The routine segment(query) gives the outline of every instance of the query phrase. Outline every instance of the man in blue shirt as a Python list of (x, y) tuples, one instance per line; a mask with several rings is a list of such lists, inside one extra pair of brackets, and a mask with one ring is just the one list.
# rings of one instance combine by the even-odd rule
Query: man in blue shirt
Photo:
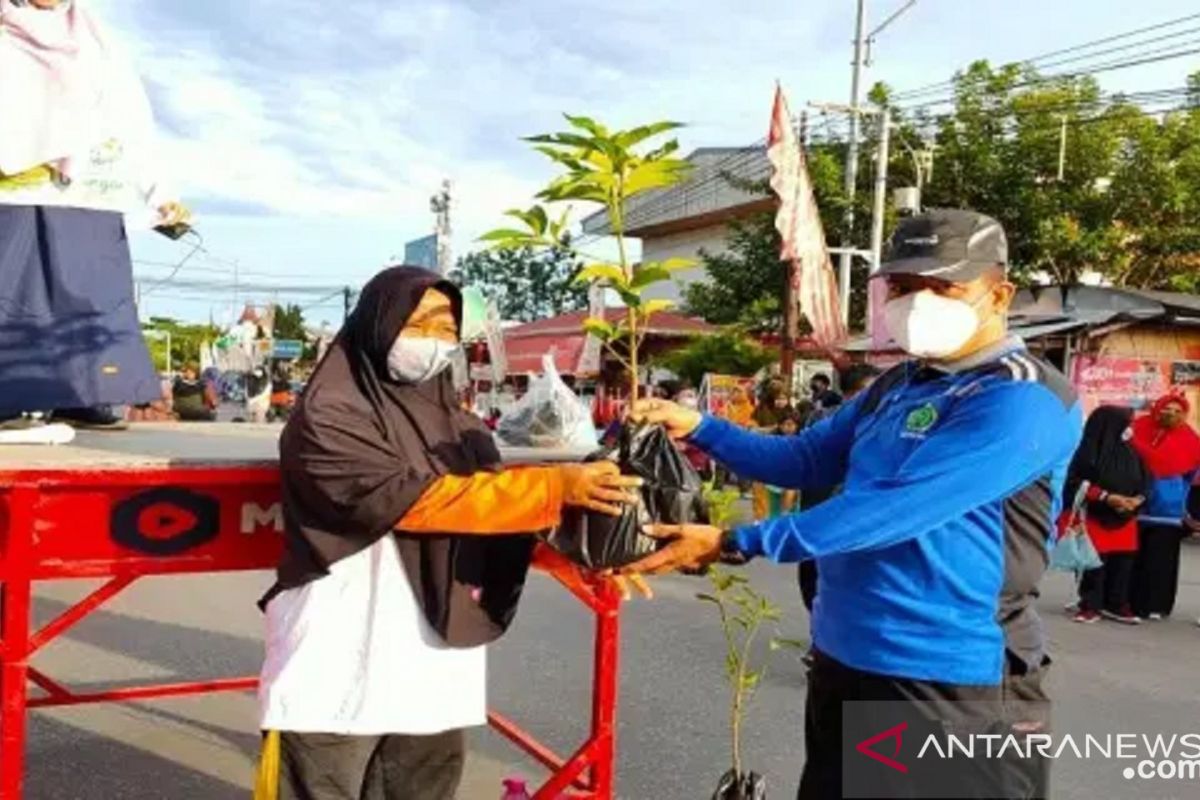
[[(668, 541), (660, 551), (627, 569), (652, 573), (762, 556), (784, 563), (815, 559), (819, 568), (819, 587), (813, 612), (814, 659), (806, 709), (806, 759), (800, 798), (842, 798), (842, 704), (854, 700), (901, 701), (933, 704), (969, 701), (1000, 708), (1005, 680), (1015, 678), (1025, 700), (1041, 697), (1038, 672), (1045, 659), (1040, 622), (1032, 605), (1045, 568), (1062, 481), (1081, 434), (1082, 414), (1067, 381), (1007, 333), (1006, 314), (1015, 290), (1006, 277), (1007, 243), (998, 222), (970, 211), (936, 210), (901, 222), (879, 275), (888, 282), (886, 321), (896, 344), (915, 357), (883, 374), (868, 390), (793, 438), (761, 436), (658, 400), (639, 404), (634, 416), (661, 423), (746, 477), (798, 490), (842, 484), (842, 492), (816, 508), (725, 532), (708, 526), (660, 526), (653, 532)], [(1043, 789), (1044, 774), (1024, 777), (1028, 797)], [(1019, 684), (1034, 675), (1032, 687)]]

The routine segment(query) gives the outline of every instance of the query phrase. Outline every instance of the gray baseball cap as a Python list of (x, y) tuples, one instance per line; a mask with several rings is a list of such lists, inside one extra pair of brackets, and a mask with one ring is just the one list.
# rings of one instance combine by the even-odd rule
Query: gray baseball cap
[(954, 209), (933, 209), (902, 221), (890, 241), (881, 267), (875, 277), (897, 275), (917, 275), (958, 283), (974, 281), (988, 269), (1000, 266), (1006, 269), (1008, 262), (1007, 240), (1002, 225), (993, 218), (973, 211)]

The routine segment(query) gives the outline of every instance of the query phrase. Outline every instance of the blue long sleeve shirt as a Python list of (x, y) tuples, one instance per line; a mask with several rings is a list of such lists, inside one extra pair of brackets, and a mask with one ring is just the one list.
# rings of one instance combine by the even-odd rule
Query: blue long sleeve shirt
[[(720, 419), (706, 417), (691, 440), (744, 477), (788, 488), (815, 489), (842, 484), (841, 493), (813, 509), (741, 528), (734, 535), (741, 551), (783, 563), (816, 558), (820, 581), (813, 613), (813, 641), (821, 651), (854, 668), (880, 674), (958, 684), (995, 685), (1002, 679), (1005, 642), (1002, 626), (1027, 610), (1046, 565), (1051, 532), (1066, 468), (1081, 436), (1082, 415), (1065, 378), (1011, 343), (991, 359), (951, 373), (906, 363), (886, 373), (866, 392), (823, 421), (793, 437), (767, 436), (746, 431)], [(1018, 635), (1040, 640), (1040, 629)]]

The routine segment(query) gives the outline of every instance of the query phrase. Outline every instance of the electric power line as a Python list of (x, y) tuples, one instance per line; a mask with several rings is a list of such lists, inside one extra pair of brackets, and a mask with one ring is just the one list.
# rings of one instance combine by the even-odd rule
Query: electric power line
[[(1153, 25), (1121, 33), (1070, 47), (1049, 52), (1014, 63), (1026, 66), (1036, 66), (1047, 59), (1072, 53), (1132, 37), (1200, 19), (1200, 13), (1194, 13)], [(901, 92), (895, 95), (894, 99), (908, 99), (915, 96), (943, 90), (954, 85), (954, 80), (947, 80)]]

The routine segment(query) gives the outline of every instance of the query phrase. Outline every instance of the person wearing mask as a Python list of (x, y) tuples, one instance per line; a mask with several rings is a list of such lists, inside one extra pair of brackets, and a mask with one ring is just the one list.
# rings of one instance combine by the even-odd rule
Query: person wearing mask
[[(916, 775), (866, 767), (842, 773), (844, 701), (888, 701), (912, 705), (914, 724), (960, 724), (992, 731), (1001, 719), (1019, 736), (1044, 728), (1044, 706), (1009, 705), (1045, 700), (1041, 680), (1046, 650), (1033, 601), (1045, 568), (1061, 489), (1082, 429), (1081, 410), (1067, 380), (1007, 332), (1006, 313), (1016, 289), (1006, 276), (1007, 247), (1003, 229), (994, 219), (964, 210), (932, 210), (900, 222), (879, 275), (888, 284), (885, 317), (895, 343), (914, 357), (890, 370), (833, 415), (793, 437), (764, 436), (660, 401), (642, 402), (634, 415), (663, 425), (749, 477), (799, 489), (842, 485), (840, 493), (813, 509), (724, 531), (708, 525), (651, 526), (665, 546), (623, 571), (651, 574), (760, 557), (783, 563), (817, 559), (820, 580), (812, 617), (815, 653), (808, 681), (801, 800), (856, 796), (922, 796)], [(1029, 763), (958, 761), (937, 772), (963, 797), (1038, 796), (1047, 775), (1043, 758)]]
[(1103, 561), (1102, 566), (1085, 572), (1080, 583), (1076, 622), (1091, 623), (1103, 617), (1127, 624), (1138, 624), (1139, 618), (1133, 613), (1129, 599), (1130, 580), (1138, 547), (1137, 512), (1151, 492), (1151, 475), (1130, 443), (1132, 410), (1103, 405), (1094, 411), (1087, 420), (1081, 444), (1072, 460), (1063, 494), (1064, 520), (1069, 523), (1076, 512), (1077, 498), (1083, 503), (1078, 510), (1084, 514), (1086, 532)]
[(1169, 394), (1155, 402), (1149, 412), (1134, 421), (1132, 443), (1154, 478), (1148, 501), (1142, 506), (1139, 525), (1140, 541), (1132, 579), (1131, 602), (1134, 613), (1143, 619), (1160, 620), (1170, 616), (1174, 608), (1178, 587), (1181, 544), (1187, 533), (1184, 523), (1189, 487), (1200, 466), (1200, 437), (1185, 419), (1191, 406), (1183, 395)]
[(215, 390), (210, 382), (199, 377), (197, 367), (193, 362), (184, 365), (172, 386), (172, 409), (180, 421), (214, 421), (216, 417), (216, 409), (218, 402)]
[[(753, 428), (758, 431), (770, 434), (776, 433), (782, 420), (794, 414), (782, 382), (773, 379), (763, 386), (760, 401), (753, 414)], [(770, 515), (770, 490), (767, 482), (753, 481), (751, 487), (752, 509), (753, 518), (757, 521), (766, 520)]]
[[(797, 508), (798, 494), (795, 490), (774, 486), (767, 486), (768, 505), (767, 518), (774, 518), (784, 514), (793, 512)], [(800, 421), (803, 417), (799, 412), (782, 416), (775, 434), (782, 436), (792, 436), (800, 431)], [(698, 450), (694, 445), (688, 445)]]
[(823, 373), (817, 373), (811, 378), (809, 386), (810, 396), (813, 403), (818, 410), (833, 409), (842, 404), (843, 396), (832, 390), (831, 378)]
[[(880, 370), (871, 364), (861, 363), (848, 366), (839, 376), (841, 386), (846, 393), (845, 400), (851, 400), (868, 388), (880, 374)], [(818, 583), (817, 567), (814, 558), (800, 561), (798, 568), (798, 578), (803, 604), (811, 616)], [(807, 510), (815, 507), (829, 498), (836, 492), (836, 486), (810, 489), (801, 493), (799, 499), (799, 510)], [(808, 424), (815, 424), (825, 417), (833, 413), (843, 400), (842, 396), (837, 396), (837, 404), (826, 408), (816, 408), (808, 418)]]
[(160, 384), (137, 320), (126, 220), (182, 235), (190, 215), (162, 183), (151, 108), (137, 73), (102, 25), (88, 0), (0, 0), (0, 268), (0, 328), (5, 331), (0, 363), (5, 389), (0, 394), (0, 428), (43, 428), (36, 411), (74, 427), (115, 430), (126, 426), (111, 406), (149, 404), (161, 398)]
[(414, 267), (392, 267), (368, 282), (349, 320), (322, 360), (284, 429), (280, 440), (285, 546), (275, 584), (260, 603), (266, 611), (266, 654), (259, 691), (261, 728), (265, 731), (264, 764), (272, 746), (280, 751), (280, 800), (318, 800), (369, 797), (385, 800), (451, 800), (463, 767), (463, 729), (485, 723), (485, 644), (499, 637), (512, 621), (535, 547), (535, 533), (555, 527), (566, 504), (618, 515), (640, 481), (621, 476), (610, 462), (503, 468), (494, 439), (479, 419), (457, 407), (449, 367), (463, 323), (460, 290), (433, 272)]
[[(745, 387), (741, 385), (735, 385), (732, 389), (728, 400), (720, 411), (722, 417), (738, 427), (747, 428), (752, 427), (755, 409), (755, 405)], [(714, 463), (714, 471), (718, 488), (722, 488), (729, 483), (733, 483), (738, 486), (742, 497), (746, 495), (746, 485), (738, 476), (734, 475), (720, 463)]]
[(724, 409), (724, 418), (733, 424), (742, 427), (748, 427), (752, 425), (755, 411), (755, 406), (744, 386), (738, 385), (731, 390), (729, 400)]

